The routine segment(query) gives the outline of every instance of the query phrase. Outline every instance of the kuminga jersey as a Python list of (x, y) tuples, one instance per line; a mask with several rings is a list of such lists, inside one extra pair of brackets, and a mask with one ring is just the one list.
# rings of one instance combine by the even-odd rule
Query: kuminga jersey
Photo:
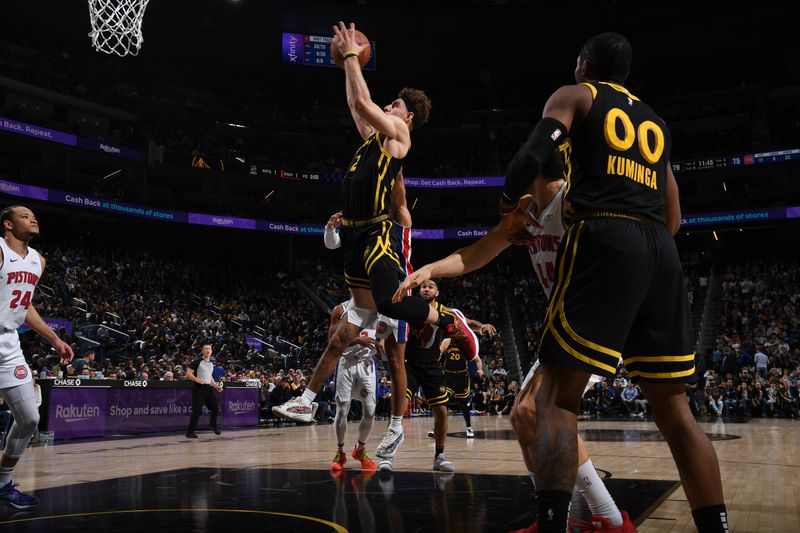
[(3, 262), (0, 268), (0, 317), (0, 328), (15, 330), (23, 324), (32, 301), (36, 286), (42, 273), (42, 267), (41, 258), (37, 251), (29, 247), (27, 255), (23, 257), (11, 250), (4, 238), (0, 238), (0, 245), (3, 255)]
[(535, 272), (546, 295), (549, 299), (555, 280), (555, 266), (558, 248), (565, 232), (562, 219), (562, 207), (563, 197), (568, 182), (564, 182), (548, 205), (543, 208), (537, 217), (534, 213), (535, 202), (531, 201), (526, 211), (531, 218), (542, 227), (529, 226), (528, 231), (539, 238), (533, 245), (528, 246), (529, 251)]
[(371, 136), (358, 148), (344, 177), (342, 190), (343, 218), (350, 220), (366, 220), (388, 213), (390, 206), (390, 194), (396, 178), (402, 166), (403, 159), (394, 159), (382, 145), (386, 138), (377, 132)]
[(667, 179), (667, 167), (671, 151), (671, 135), (664, 121), (647, 105), (619, 85), (607, 82), (583, 83), (592, 90), (593, 100), (589, 113), (571, 137), (571, 148), (567, 165), (568, 188), (565, 197), (567, 204), (565, 214), (567, 221), (573, 213), (592, 211), (609, 211), (641, 215), (665, 224), (663, 211)]

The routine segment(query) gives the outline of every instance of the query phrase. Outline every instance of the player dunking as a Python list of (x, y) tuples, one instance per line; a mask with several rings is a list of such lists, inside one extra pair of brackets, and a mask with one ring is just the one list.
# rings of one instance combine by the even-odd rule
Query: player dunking
[(576, 415), (583, 389), (592, 373), (612, 377), (621, 356), (633, 382), (638, 382), (654, 411), (657, 426), (669, 444), (699, 532), (727, 532), (727, 518), (716, 452), (692, 415), (685, 397), (685, 385), (695, 374), (691, 317), (681, 264), (673, 236), (681, 224), (678, 188), (670, 167), (671, 135), (665, 123), (653, 110), (623, 86), (630, 69), (633, 48), (620, 34), (604, 33), (591, 38), (581, 47), (575, 71), (576, 85), (562, 86), (546, 101), (542, 118), (510, 164), (500, 208), (505, 219), (519, 209), (518, 200), (553, 149), (569, 137), (571, 149), (564, 213), (568, 228), (559, 250), (556, 281), (547, 314), (541, 349), (542, 381), (535, 397), (538, 420), (534, 449), (537, 490), (538, 528), (542, 533), (565, 530), (578, 461)]
[[(400, 303), (392, 303), (392, 296), (406, 274), (407, 260), (402, 251), (407, 232), (388, 217), (396, 178), (411, 147), (411, 131), (423, 125), (429, 116), (431, 103), (423, 91), (404, 88), (393, 102), (382, 109), (373, 102), (357, 60), (358, 55), (365, 45), (357, 42), (354, 23), (348, 28), (341, 21), (334, 29), (333, 45), (338, 47), (344, 58), (347, 100), (353, 119), (364, 141), (355, 154), (343, 179), (342, 198), (343, 203), (341, 239), (344, 256), (344, 275), (358, 309), (375, 309), (384, 316), (406, 322), (435, 324), (458, 336), (463, 329), (452, 314), (431, 309), (422, 298), (411, 297)], [(323, 382), (332, 372), (344, 348), (359, 329), (343, 320), (318, 363), (306, 392), (302, 397), (275, 408), (281, 416), (310, 416), (310, 404)], [(394, 418), (375, 454), (381, 456), (392, 457), (403, 439), (402, 425)], [(393, 399), (406, 388), (405, 371), (397, 360), (389, 364), (397, 370), (392, 377)], [(396, 358), (400, 351), (386, 350), (390, 358)]]
[(35, 216), (29, 209), (21, 206), (10, 206), (0, 211), (0, 220), (5, 236), (0, 241), (0, 284), (0, 369), (0, 394), (14, 416), (14, 422), (8, 434), (0, 463), (0, 501), (18, 509), (35, 507), (39, 503), (36, 497), (19, 492), (11, 478), (12, 471), (25, 450), (39, 422), (39, 416), (30, 369), (24, 358), (16, 329), (24, 323), (48, 341), (59, 355), (63, 364), (68, 364), (74, 356), (71, 347), (60, 339), (42, 319), (32, 304), (35, 289), (45, 268), (45, 259), (38, 252), (29, 246), (29, 242), (39, 235), (39, 227)]
[[(554, 283), (556, 250), (564, 234), (561, 210), (564, 192), (566, 188), (564, 161), (560, 150), (555, 150), (530, 189), (534, 196), (525, 196), (526, 207), (513, 214), (515, 230), (509, 240), (501, 223), (476, 243), (457, 251), (448, 257), (419, 269), (403, 283), (401, 290), (425, 283), (429, 277), (456, 277), (483, 267), (513, 242), (519, 244), (528, 243), (533, 266), (545, 294), (549, 297)], [(580, 467), (574, 486), (585, 498), (593, 515), (593, 520), (599, 530), (629, 532), (636, 531), (626, 512), (619, 510), (596, 472), (582, 439), (578, 436), (579, 461)], [(537, 421), (534, 397), (541, 380), (538, 360), (530, 370), (522, 384), (520, 393), (512, 409), (511, 420), (530, 476), (535, 487), (534, 460), (531, 449), (536, 431)], [(599, 377), (594, 375), (591, 382), (596, 382)]]

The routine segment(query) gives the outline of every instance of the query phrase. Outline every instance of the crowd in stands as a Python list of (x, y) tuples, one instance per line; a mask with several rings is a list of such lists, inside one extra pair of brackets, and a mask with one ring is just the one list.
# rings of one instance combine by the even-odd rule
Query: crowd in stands
[(800, 322), (797, 317), (800, 306), (800, 264), (796, 259), (763, 257), (731, 262), (724, 273), (721, 322), (719, 335), (697, 388), (702, 391), (702, 400), (698, 404), (705, 407), (711, 416), (785, 416), (797, 418), (800, 405), (798, 382), (800, 371)]

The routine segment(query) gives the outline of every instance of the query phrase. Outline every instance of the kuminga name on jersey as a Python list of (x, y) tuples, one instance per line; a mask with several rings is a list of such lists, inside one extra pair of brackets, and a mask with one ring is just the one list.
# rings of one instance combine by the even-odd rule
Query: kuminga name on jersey
[(567, 163), (568, 188), (565, 194), (565, 214), (567, 221), (575, 213), (606, 211), (643, 216), (658, 222), (665, 223), (663, 211), (667, 179), (667, 167), (671, 149), (671, 135), (664, 121), (648, 106), (622, 86), (606, 82), (582, 83), (592, 91), (593, 103), (586, 117), (571, 137), (570, 157)]

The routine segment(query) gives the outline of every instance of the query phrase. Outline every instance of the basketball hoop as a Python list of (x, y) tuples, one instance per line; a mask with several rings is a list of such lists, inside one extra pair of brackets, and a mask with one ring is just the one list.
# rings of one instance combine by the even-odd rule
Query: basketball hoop
[(143, 38), (141, 29), (144, 14), (149, 0), (88, 0), (92, 30), (89, 34), (93, 45), (96, 50), (109, 54), (116, 54), (121, 57), (129, 55), (137, 55), (142, 44)]

